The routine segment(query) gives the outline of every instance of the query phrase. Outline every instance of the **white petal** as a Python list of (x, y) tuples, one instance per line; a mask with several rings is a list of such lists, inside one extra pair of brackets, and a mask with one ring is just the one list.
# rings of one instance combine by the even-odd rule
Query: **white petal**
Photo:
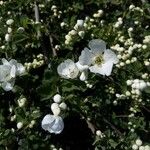
[(12, 67), (13, 65), (17, 66), (17, 61), (15, 59), (11, 59), (9, 62), (9, 63)]
[(79, 58), (79, 63), (82, 65), (86, 65), (90, 66), (92, 62), (93, 55), (88, 48), (84, 48), (84, 51), (83, 49)]
[(2, 86), (2, 87), (5, 91), (9, 91), (13, 89), (14, 83), (15, 82), (3, 82), (1, 86)]
[(51, 128), (50, 127), (48, 131), (51, 133), (60, 134), (64, 128), (64, 124), (63, 120), (60, 116), (56, 116), (55, 118), (55, 122)]
[(116, 55), (112, 50), (108, 49), (106, 51), (105, 49), (104, 56), (104, 61), (107, 62), (105, 61), (110, 61), (115, 64), (118, 62), (118, 59)]
[(89, 68), (90, 72), (97, 73), (98, 73), (99, 66), (97, 65), (93, 65), (95, 66), (92, 66)]
[(10, 73), (11, 67), (7, 65), (0, 65), (0, 81), (3, 82), (10, 80), (11, 76), (10, 78)]
[(96, 73), (100, 73), (98, 74), (109, 76), (110, 75), (112, 71), (113, 64), (110, 60), (109, 62), (105, 62), (107, 63), (100, 65), (102, 66), (95, 65), (89, 68), (91, 72)]
[(9, 62), (4, 58), (2, 58), (2, 61), (3, 65), (9, 65)]
[(19, 75), (23, 74), (25, 72), (25, 68), (21, 63), (17, 63), (17, 71)]
[(90, 41), (88, 45), (91, 50), (95, 55), (103, 53), (106, 48), (106, 43), (102, 40), (98, 39), (94, 39)]
[(16, 67), (17, 66), (13, 65), (10, 71), (10, 75), (13, 79), (16, 75)]
[(89, 66), (87, 65), (81, 65), (79, 61), (76, 63), (77, 68), (81, 71), (88, 70)]
[(57, 68), (57, 71), (60, 76), (67, 79), (70, 78), (66, 76), (66, 70), (67, 72), (65, 63), (61, 63)]
[(44, 130), (49, 130), (49, 127), (50, 129), (53, 124), (54, 124), (55, 120), (55, 117), (52, 115), (49, 114), (45, 116), (42, 121), (41, 125)]

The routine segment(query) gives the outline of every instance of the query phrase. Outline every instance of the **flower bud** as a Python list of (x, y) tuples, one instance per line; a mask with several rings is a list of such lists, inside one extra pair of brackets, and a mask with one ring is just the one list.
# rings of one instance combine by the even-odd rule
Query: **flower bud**
[(5, 40), (6, 42), (10, 42), (11, 38), (11, 35), (7, 33), (5, 36)]
[(8, 19), (6, 22), (7, 25), (12, 25), (14, 22), (14, 20), (12, 19)]
[(23, 123), (22, 122), (18, 122), (17, 124), (17, 128), (20, 129), (23, 127)]
[(61, 101), (61, 95), (57, 94), (55, 95), (54, 95), (53, 99), (55, 103), (60, 103)]
[(142, 145), (142, 141), (139, 139), (137, 139), (135, 143), (137, 144), (135, 145), (141, 146)]
[(59, 107), (64, 110), (68, 109), (67, 108), (67, 107), (66, 103), (62, 102), (63, 103), (60, 103)]
[(52, 113), (53, 111), (54, 116), (58, 116), (59, 115), (61, 111), (58, 104), (56, 103), (52, 103), (51, 108)]
[(83, 71), (80, 76), (80, 80), (83, 81), (87, 80), (87, 73), (84, 71)]

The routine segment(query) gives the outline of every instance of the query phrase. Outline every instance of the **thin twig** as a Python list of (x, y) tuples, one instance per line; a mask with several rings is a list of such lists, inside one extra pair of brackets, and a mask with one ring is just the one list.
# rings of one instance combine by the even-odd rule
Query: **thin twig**
[(53, 57), (57, 56), (56, 50), (55, 49), (53, 45), (53, 39), (50, 33), (49, 37), (51, 48), (53, 53)]
[(121, 137), (122, 134), (113, 124), (108, 121), (109, 120), (104, 119), (104, 122), (110, 125), (111, 128), (114, 129)]
[(142, 106), (146, 111), (150, 113), (150, 110), (144, 106)]
[(40, 23), (39, 19), (40, 21), (39, 13), (39, 9), (37, 3), (35, 1), (35, 8), (34, 6), (35, 14), (35, 21), (36, 23)]

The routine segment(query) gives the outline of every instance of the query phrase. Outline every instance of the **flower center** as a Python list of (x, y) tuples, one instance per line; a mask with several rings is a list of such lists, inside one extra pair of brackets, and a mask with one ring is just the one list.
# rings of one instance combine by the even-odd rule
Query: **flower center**
[(96, 56), (94, 60), (94, 64), (101, 65), (104, 61), (103, 56), (101, 55), (97, 55), (99, 56)]

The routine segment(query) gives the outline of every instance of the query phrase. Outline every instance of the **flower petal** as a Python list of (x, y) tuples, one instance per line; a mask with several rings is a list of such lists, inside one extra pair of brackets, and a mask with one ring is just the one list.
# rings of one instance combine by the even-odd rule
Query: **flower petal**
[(50, 133), (60, 134), (64, 128), (64, 124), (63, 119), (59, 116), (55, 116), (55, 122), (52, 127), (48, 130)]
[(3, 65), (9, 65), (9, 62), (4, 58), (2, 58), (2, 61)]
[(8, 91), (12, 90), (14, 85), (14, 81), (10, 82), (4, 82), (1, 84), (2, 88), (6, 91)]
[(98, 54), (102, 54), (106, 48), (106, 43), (102, 40), (98, 39), (94, 39), (90, 41), (88, 45), (92, 52), (96, 55)]
[(116, 55), (112, 50), (108, 49), (104, 52), (104, 62), (110, 61), (115, 64), (118, 62), (118, 59)]
[(110, 75), (112, 71), (113, 64), (110, 60), (109, 62), (105, 62), (107, 63), (101, 65), (101, 66), (96, 65), (92, 66), (89, 68), (91, 72), (96, 73), (103, 75), (109, 76)]
[(47, 114), (43, 119), (41, 125), (44, 130), (50, 130), (48, 129), (52, 127), (51, 126), (54, 124), (55, 120), (55, 117), (53, 115)]
[(89, 66), (87, 65), (81, 65), (79, 61), (76, 63), (77, 68), (81, 71), (81, 72), (85, 70), (88, 70)]
[(16, 66), (14, 64), (11, 68), (10, 73), (10, 75), (13, 79), (16, 75)]
[(17, 61), (15, 59), (11, 59), (9, 62), (9, 63), (12, 67), (13, 65), (17, 66)]
[(25, 72), (25, 68), (21, 63), (17, 63), (17, 71), (19, 75), (21, 75)]
[(79, 63), (82, 65), (86, 65), (90, 66), (92, 62), (93, 55), (88, 48), (84, 48), (84, 51), (83, 49), (79, 58)]

